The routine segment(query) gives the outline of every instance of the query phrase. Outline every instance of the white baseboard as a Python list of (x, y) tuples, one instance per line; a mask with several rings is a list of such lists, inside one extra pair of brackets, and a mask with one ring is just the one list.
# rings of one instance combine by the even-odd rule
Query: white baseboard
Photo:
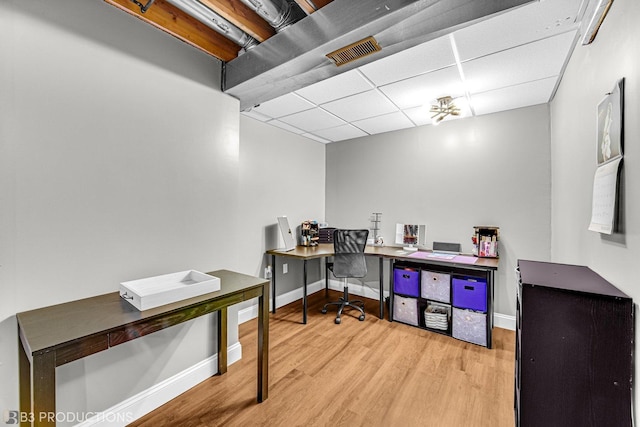
[(506, 329), (515, 331), (516, 327), (516, 320), (515, 316), (507, 315), (498, 313), (494, 313), (494, 327), (498, 327)]
[[(355, 295), (373, 299), (379, 299), (379, 282), (376, 281), (362, 284), (349, 282), (349, 293)], [(303, 295), (303, 288), (298, 288), (276, 297), (276, 309), (288, 304), (302, 299)], [(238, 325), (258, 317), (258, 304), (243, 309), (238, 312)], [(320, 280), (307, 285), (307, 294), (310, 295), (316, 292), (323, 290), (325, 286), (325, 280)], [(329, 279), (329, 289), (338, 291), (342, 291), (342, 282), (334, 279)], [(384, 297), (389, 296), (385, 290)]]
[[(360, 296), (373, 299), (379, 299), (379, 282), (375, 282), (355, 283), (349, 282), (349, 293)], [(494, 326), (510, 330), (515, 330), (516, 326), (515, 316), (498, 313), (494, 313)], [(302, 287), (276, 297), (276, 308), (280, 307), (295, 301), (302, 299)], [(238, 316), (238, 323), (240, 324), (255, 318), (257, 318), (258, 308), (257, 304), (239, 311)], [(321, 290), (324, 288), (324, 280), (321, 280), (308, 285), (308, 295)], [(329, 281), (329, 288), (338, 291), (342, 291), (342, 281), (331, 279)], [(388, 297), (388, 292), (384, 290), (384, 298)]]
[[(147, 414), (210, 377), (218, 373), (218, 358), (216, 354), (159, 383), (148, 389), (114, 406), (96, 414), (96, 415), (77, 425), (81, 427), (122, 427)], [(228, 348), (228, 364), (233, 364), (242, 358), (242, 348), (239, 342)]]

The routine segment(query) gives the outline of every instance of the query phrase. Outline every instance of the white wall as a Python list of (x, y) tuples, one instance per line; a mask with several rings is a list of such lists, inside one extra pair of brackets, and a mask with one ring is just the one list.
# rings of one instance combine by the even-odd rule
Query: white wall
[[(637, 188), (640, 178), (640, 121), (640, 56), (640, 28), (637, 21), (640, 16), (640, 3), (635, 0), (615, 0), (593, 44), (576, 47), (555, 98), (551, 105), (552, 139), (552, 260), (559, 262), (586, 265), (633, 298), (636, 302), (640, 300), (640, 288), (637, 284), (637, 265), (640, 258), (640, 193)], [(602, 235), (587, 230), (590, 220), (594, 174), (596, 169), (596, 108), (606, 94), (611, 91), (616, 81), (625, 77), (624, 163), (621, 179), (622, 189), (620, 197), (623, 221), (622, 231), (611, 236)], [(639, 354), (636, 338), (635, 355)], [(638, 408), (638, 392), (635, 404)]]
[[(115, 291), (121, 281), (193, 268), (204, 271), (238, 268), (239, 130), (238, 101), (219, 92), (220, 62), (100, 1), (70, 0), (3, 0), (0, 7), (0, 243), (0, 411), (18, 408), (16, 312)], [(216, 353), (214, 317), (204, 317), (60, 367), (57, 371), (58, 411), (101, 411)]]
[(395, 223), (418, 223), (427, 225), (427, 246), (431, 248), (433, 241), (460, 242), (464, 251), (471, 252), (473, 227), (477, 225), (500, 226), (500, 266), (496, 277), (495, 312), (511, 316), (515, 315), (515, 268), (518, 258), (550, 259), (550, 183), (549, 110), (545, 104), (496, 114), (441, 123), (437, 126), (427, 126), (329, 144), (327, 148), (327, 219), (330, 224), (343, 227), (370, 227), (369, 218), (372, 212), (382, 212), (382, 234), (386, 243), (394, 243)]

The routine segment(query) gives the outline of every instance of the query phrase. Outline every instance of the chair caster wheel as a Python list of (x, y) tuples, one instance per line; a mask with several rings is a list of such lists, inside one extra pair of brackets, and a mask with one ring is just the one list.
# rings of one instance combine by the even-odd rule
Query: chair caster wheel
[(335, 321), (336, 324), (340, 324), (341, 323), (341, 319), (340, 318), (336, 318)]
[(365, 316), (364, 315), (360, 315), (359, 318), (360, 321), (364, 321), (365, 320)]
[(322, 314), (326, 314), (327, 313), (327, 309), (322, 309), (321, 312)]

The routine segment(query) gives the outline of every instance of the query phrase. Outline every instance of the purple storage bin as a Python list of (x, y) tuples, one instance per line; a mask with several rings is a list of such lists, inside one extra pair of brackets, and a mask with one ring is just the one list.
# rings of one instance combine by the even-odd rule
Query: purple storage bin
[(453, 305), (456, 307), (474, 310), (483, 312), (487, 312), (487, 285), (486, 280), (478, 278), (452, 278), (453, 296)]
[(405, 295), (418, 297), (420, 292), (419, 285), (419, 271), (409, 268), (394, 268), (394, 293), (397, 293)]

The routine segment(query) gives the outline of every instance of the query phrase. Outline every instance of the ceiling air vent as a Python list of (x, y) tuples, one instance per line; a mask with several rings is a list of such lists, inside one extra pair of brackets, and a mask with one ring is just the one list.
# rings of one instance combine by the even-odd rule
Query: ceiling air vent
[(337, 67), (351, 62), (381, 50), (381, 48), (373, 36), (371, 36), (325, 55), (334, 62)]

